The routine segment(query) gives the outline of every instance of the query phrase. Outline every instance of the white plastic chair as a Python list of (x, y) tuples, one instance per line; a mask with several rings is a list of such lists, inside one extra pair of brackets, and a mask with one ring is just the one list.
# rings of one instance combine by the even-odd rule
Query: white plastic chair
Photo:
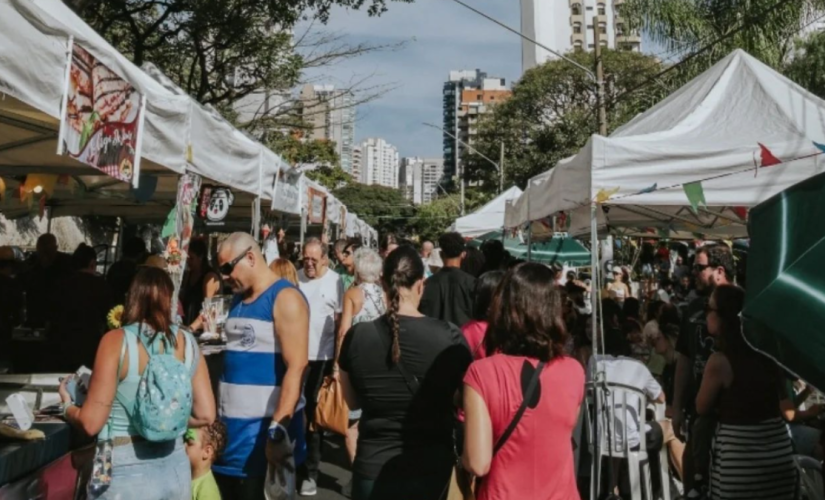
[[(663, 443), (663, 445), (660, 451), (660, 472), (662, 491), (662, 500), (671, 500), (671, 488), (671, 478), (668, 452), (666, 444)], [(666, 405), (663, 403), (650, 402), (647, 407), (652, 408), (656, 422), (661, 422), (666, 419), (665, 413), (666, 409)]]
[[(646, 403), (646, 397), (643, 392), (633, 387), (608, 382), (595, 384), (591, 382), (587, 384), (588, 426), (588, 444), (593, 461), (591, 477), (590, 500), (597, 500), (602, 482), (602, 457), (623, 459), (627, 461), (632, 500), (653, 500), (651, 474), (647, 451), (644, 427)], [(640, 422), (639, 445), (638, 450), (631, 450), (626, 439), (627, 422)], [(598, 418), (598, 437), (594, 436), (593, 417)]]

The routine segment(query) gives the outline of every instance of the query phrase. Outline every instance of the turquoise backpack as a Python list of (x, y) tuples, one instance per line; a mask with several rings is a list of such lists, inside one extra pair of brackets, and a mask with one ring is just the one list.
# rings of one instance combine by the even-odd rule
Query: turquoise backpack
[[(181, 437), (186, 431), (193, 404), (192, 377), (197, 366), (199, 352), (192, 337), (188, 332), (184, 332), (186, 354), (185, 359), (189, 365), (177, 359), (174, 355), (174, 350), (168, 342), (165, 335), (159, 333), (152, 344), (140, 331), (143, 325), (133, 324), (123, 328), (126, 335), (136, 337), (144, 346), (149, 357), (147, 364), (139, 382), (134, 404), (131, 410), (125, 404), (131, 423), (142, 437), (152, 442), (170, 441)], [(163, 343), (163, 353), (151, 347)], [(173, 327), (173, 333), (177, 334), (177, 329)]]

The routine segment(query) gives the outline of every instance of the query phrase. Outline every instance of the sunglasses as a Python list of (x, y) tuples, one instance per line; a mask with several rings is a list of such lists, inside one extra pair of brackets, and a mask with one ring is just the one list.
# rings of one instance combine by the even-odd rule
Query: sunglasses
[(220, 273), (224, 276), (229, 276), (233, 271), (235, 267), (252, 249), (251, 245), (247, 249), (234, 259), (221, 265), (219, 268)]
[(708, 264), (694, 264), (693, 267), (693, 272), (697, 274), (700, 273), (706, 269), (709, 268), (714, 267)]

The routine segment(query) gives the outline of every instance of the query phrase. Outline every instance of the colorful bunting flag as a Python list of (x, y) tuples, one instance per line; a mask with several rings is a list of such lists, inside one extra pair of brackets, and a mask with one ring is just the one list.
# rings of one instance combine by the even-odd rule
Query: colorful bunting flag
[(158, 177), (141, 173), (140, 176), (139, 185), (137, 189), (132, 188), (131, 190), (136, 201), (140, 204), (145, 203), (151, 199), (155, 192), (158, 182)]
[(170, 236), (175, 234), (177, 229), (177, 205), (171, 209), (163, 226), (161, 234), (161, 238), (166, 238)]
[(4, 201), (6, 187), (5, 182), (1, 177), (0, 179), (0, 202)]
[(759, 147), (760, 147), (761, 167), (766, 167), (776, 165), (783, 162), (770, 152), (767, 147), (760, 143), (758, 143)]
[(664, 239), (668, 239), (670, 235), (670, 231), (666, 228), (658, 228), (657, 231), (659, 238)]
[(742, 221), (746, 221), (747, 220), (748, 212), (748, 208), (746, 207), (738, 206), (736, 207), (732, 207), (731, 209)]
[(814, 146), (822, 152), (825, 153), (825, 144), (818, 143), (814, 141), (813, 142)]
[(609, 190), (604, 189), (600, 189), (597, 193), (595, 199), (596, 203), (603, 203), (609, 200), (611, 196), (618, 192), (621, 188), (617, 187)]
[(643, 189), (637, 193), (635, 194), (644, 194), (651, 193), (657, 190), (658, 186), (658, 183), (654, 183), (653, 185)]
[(701, 182), (693, 182), (691, 183), (687, 183), (683, 185), (683, 189), (691, 206), (693, 213), (698, 215), (698, 206), (702, 206), (707, 207), (707, 206), (703, 189)]

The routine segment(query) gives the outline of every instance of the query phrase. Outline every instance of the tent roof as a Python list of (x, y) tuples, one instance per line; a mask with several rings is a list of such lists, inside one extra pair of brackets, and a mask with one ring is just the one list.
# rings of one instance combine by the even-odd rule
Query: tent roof
[[(534, 179), (526, 193), (508, 211), (507, 226), (512, 227), (562, 211), (572, 211), (584, 207), (589, 221), (589, 204), (601, 190), (615, 192), (605, 204), (604, 223), (612, 226), (669, 228), (673, 230), (732, 236), (745, 236), (746, 228), (733, 207), (752, 207), (786, 188), (825, 170), (825, 163), (813, 141), (825, 143), (825, 102), (741, 50), (736, 50), (704, 73), (643, 114), (639, 115), (608, 137), (594, 135), (577, 155), (562, 161), (547, 173)], [(699, 208), (699, 215), (692, 214), (682, 185), (701, 180), (708, 208)], [(754, 170), (760, 159), (760, 142), (785, 164)]]
[(505, 206), (507, 201), (518, 198), (522, 193), (522, 190), (515, 185), (500, 194), (495, 198), (471, 214), (457, 219), (453, 225), (453, 230), (459, 232), (465, 237), (475, 237), (504, 227)]

